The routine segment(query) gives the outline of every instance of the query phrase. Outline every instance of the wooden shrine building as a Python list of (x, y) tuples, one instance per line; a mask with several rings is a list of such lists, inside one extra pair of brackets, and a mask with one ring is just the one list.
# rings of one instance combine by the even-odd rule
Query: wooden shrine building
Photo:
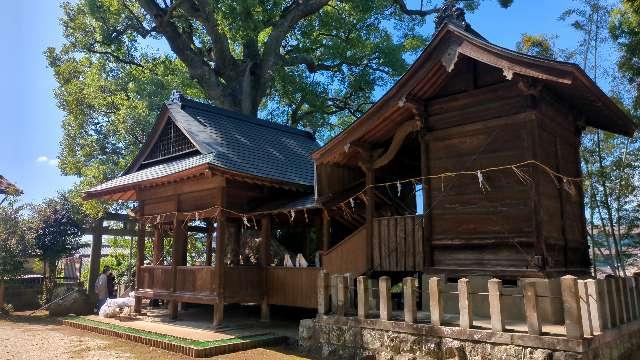
[[(356, 122), (313, 154), (316, 167), (318, 201), (351, 219), (359, 219), (362, 226), (345, 240), (334, 237), (324, 260), (330, 271), (363, 273), (372, 272), (425, 272), (455, 277), (475, 274), (510, 278), (523, 277), (551, 277), (568, 273), (588, 274), (590, 264), (584, 214), (579, 151), (581, 134), (587, 126), (629, 136), (634, 134), (634, 123), (577, 65), (524, 55), (491, 44), (462, 21), (444, 23), (427, 47), (400, 80)], [(356, 251), (364, 257), (355, 264), (346, 260)], [(420, 206), (416, 205), (416, 193), (423, 194)]]
[[(507, 279), (588, 273), (590, 264), (584, 214), (579, 151), (581, 134), (587, 126), (631, 137), (635, 130), (633, 122), (577, 65), (524, 55), (491, 44), (462, 21), (446, 21), (406, 74), (360, 118), (321, 148), (309, 132), (245, 116), (178, 96), (164, 106), (151, 133), (132, 165), (120, 176), (86, 192), (86, 198), (138, 202), (136, 215), (140, 222), (139, 253), (143, 253), (146, 227), (154, 227), (153, 259), (148, 265), (138, 256), (137, 296), (171, 300), (171, 315), (176, 316), (178, 302), (214, 304), (214, 323), (220, 324), (225, 302), (260, 302), (266, 318), (269, 304), (316, 307), (316, 278), (321, 268), (333, 273), (404, 275), (419, 272), (452, 276), (487, 275)], [(188, 240), (193, 232), (206, 234), (206, 257), (202, 263), (189, 262)], [(311, 267), (283, 267), (282, 248), (305, 255)], [(247, 255), (250, 247), (258, 248), (256, 260)]]
[[(153, 254), (150, 264), (144, 265), (144, 256), (138, 256), (136, 277), (138, 301), (142, 297), (170, 300), (170, 315), (176, 316), (178, 302), (214, 304), (214, 324), (222, 322), (224, 303), (263, 303), (263, 317), (268, 317), (268, 304), (315, 307), (315, 299), (307, 296), (306, 290), (314, 291), (318, 267), (300, 268), (266, 267), (274, 263), (282, 264), (283, 258), (273, 259), (271, 255), (279, 252), (271, 249), (270, 236), (281, 223), (288, 229), (303, 228), (302, 232), (287, 231), (301, 244), (295, 253), (304, 253), (310, 262), (314, 251), (309, 245), (309, 232), (321, 230), (321, 224), (311, 222), (321, 218), (313, 196), (314, 169), (310, 154), (319, 147), (311, 133), (286, 126), (245, 116), (174, 94), (171, 101), (164, 105), (146, 142), (133, 162), (122, 175), (86, 192), (85, 199), (99, 198), (114, 201), (138, 201), (136, 216), (139, 220), (138, 254), (143, 254), (148, 226), (154, 229)], [(204, 260), (187, 262), (195, 250), (188, 248), (189, 239), (199, 233), (204, 234), (206, 246)], [(292, 282), (307, 286), (291, 287)]]

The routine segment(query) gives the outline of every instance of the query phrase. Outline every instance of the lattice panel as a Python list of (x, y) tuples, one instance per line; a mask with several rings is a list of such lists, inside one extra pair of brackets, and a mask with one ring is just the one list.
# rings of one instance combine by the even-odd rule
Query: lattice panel
[(150, 152), (144, 161), (150, 161), (189, 151), (196, 148), (193, 144), (174, 123), (173, 121), (168, 121)]

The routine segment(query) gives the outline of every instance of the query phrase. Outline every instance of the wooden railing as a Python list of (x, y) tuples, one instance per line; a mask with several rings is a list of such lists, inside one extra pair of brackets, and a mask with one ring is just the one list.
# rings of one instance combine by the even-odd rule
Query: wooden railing
[(407, 216), (387, 217), (374, 219), (374, 224), (372, 240), (373, 266), (374, 270), (383, 271), (423, 271), (423, 217), (420, 215), (409, 215)]
[(367, 252), (366, 245), (366, 231), (364, 225), (346, 238), (323, 254), (322, 258), (323, 268), (331, 273), (352, 273), (358, 275), (367, 272), (366, 256)]
[(181, 292), (197, 294), (216, 294), (215, 268), (210, 266), (177, 266), (177, 291)]
[[(379, 319), (385, 321), (403, 321), (409, 323), (416, 323), (418, 319), (417, 294), (420, 290), (427, 293), (422, 302), (423, 310), (429, 313), (429, 326), (456, 326), (463, 329), (484, 329), (494, 332), (525, 332), (531, 335), (540, 335), (548, 331), (552, 334), (565, 336), (570, 339), (598, 336), (612, 329), (621, 327), (627, 323), (640, 321), (640, 276), (581, 280), (569, 275), (560, 278), (560, 295), (541, 294), (535, 281), (524, 281), (520, 294), (504, 290), (500, 279), (489, 279), (486, 285), (487, 292), (479, 292), (472, 287), (470, 279), (464, 278), (458, 280), (457, 291), (448, 293), (457, 295), (457, 313), (444, 315), (444, 295), (448, 295), (442, 279), (438, 277), (424, 278), (419, 288), (417, 278), (409, 277), (402, 279), (403, 296), (402, 315), (393, 313), (391, 295), (392, 280), (385, 275), (377, 280), (377, 291), (372, 291), (369, 279), (362, 275), (352, 284), (346, 275), (330, 275), (325, 271), (320, 272), (318, 282), (318, 314), (332, 313), (342, 317), (348, 315), (350, 309), (357, 308), (357, 316), (361, 319)], [(558, 298), (561, 305), (562, 316), (558, 326), (552, 326), (543, 330), (543, 316), (539, 308), (541, 302), (549, 298)], [(519, 298), (522, 304), (523, 321), (519, 322), (510, 321), (507, 329), (505, 314), (505, 297)], [(473, 303), (478, 301), (477, 296), (486, 296), (482, 301), (489, 304), (489, 318), (478, 318)], [(354, 298), (349, 293), (354, 284), (357, 290), (357, 305), (353, 303)], [(370, 305), (373, 301), (379, 304), (379, 311), (373, 311)]]
[(247, 302), (258, 301), (262, 296), (264, 292), (264, 271), (261, 267), (247, 266), (237, 266), (235, 267), (229, 267), (224, 269), (224, 293), (225, 301), (232, 302)]
[(269, 304), (292, 306), (307, 308), (317, 308), (317, 285), (320, 268), (311, 267), (303, 268), (269, 267), (267, 270), (267, 298)]
[(142, 284), (138, 287), (141, 289), (153, 290), (166, 291), (171, 291), (171, 266), (144, 266), (140, 268), (141, 274)]

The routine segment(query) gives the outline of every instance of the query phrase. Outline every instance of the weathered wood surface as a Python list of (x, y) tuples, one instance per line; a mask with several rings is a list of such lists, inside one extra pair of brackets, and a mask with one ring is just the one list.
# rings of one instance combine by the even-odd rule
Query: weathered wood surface
[(263, 281), (264, 268), (253, 266), (236, 266), (225, 268), (224, 278), (225, 284), (224, 294), (225, 302), (229, 303), (242, 302), (251, 302), (260, 300), (264, 292), (264, 279)]
[(373, 269), (377, 271), (421, 271), (423, 268), (422, 237), (423, 225), (422, 216), (416, 215), (376, 218), (374, 223), (373, 242), (372, 241), (374, 257)]
[(362, 227), (323, 254), (322, 260), (324, 269), (332, 274), (339, 274), (350, 273), (359, 275), (367, 271), (367, 267), (366, 256), (367, 252), (366, 239), (366, 227)]
[(318, 277), (321, 269), (313, 267), (303, 268), (269, 267), (267, 270), (267, 296), (269, 304), (291, 306), (307, 308), (317, 308), (318, 290)]

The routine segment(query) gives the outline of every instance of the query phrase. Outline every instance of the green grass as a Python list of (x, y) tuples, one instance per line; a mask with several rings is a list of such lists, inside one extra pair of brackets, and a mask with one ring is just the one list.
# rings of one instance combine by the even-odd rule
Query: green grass
[(70, 316), (63, 319), (81, 324), (119, 332), (143, 337), (147, 338), (195, 348), (206, 348), (255, 340), (262, 340), (272, 338), (274, 335), (270, 333), (266, 333), (235, 337), (223, 339), (208, 341), (195, 340), (177, 337), (169, 335), (152, 332), (119, 325), (92, 320), (81, 316)]

